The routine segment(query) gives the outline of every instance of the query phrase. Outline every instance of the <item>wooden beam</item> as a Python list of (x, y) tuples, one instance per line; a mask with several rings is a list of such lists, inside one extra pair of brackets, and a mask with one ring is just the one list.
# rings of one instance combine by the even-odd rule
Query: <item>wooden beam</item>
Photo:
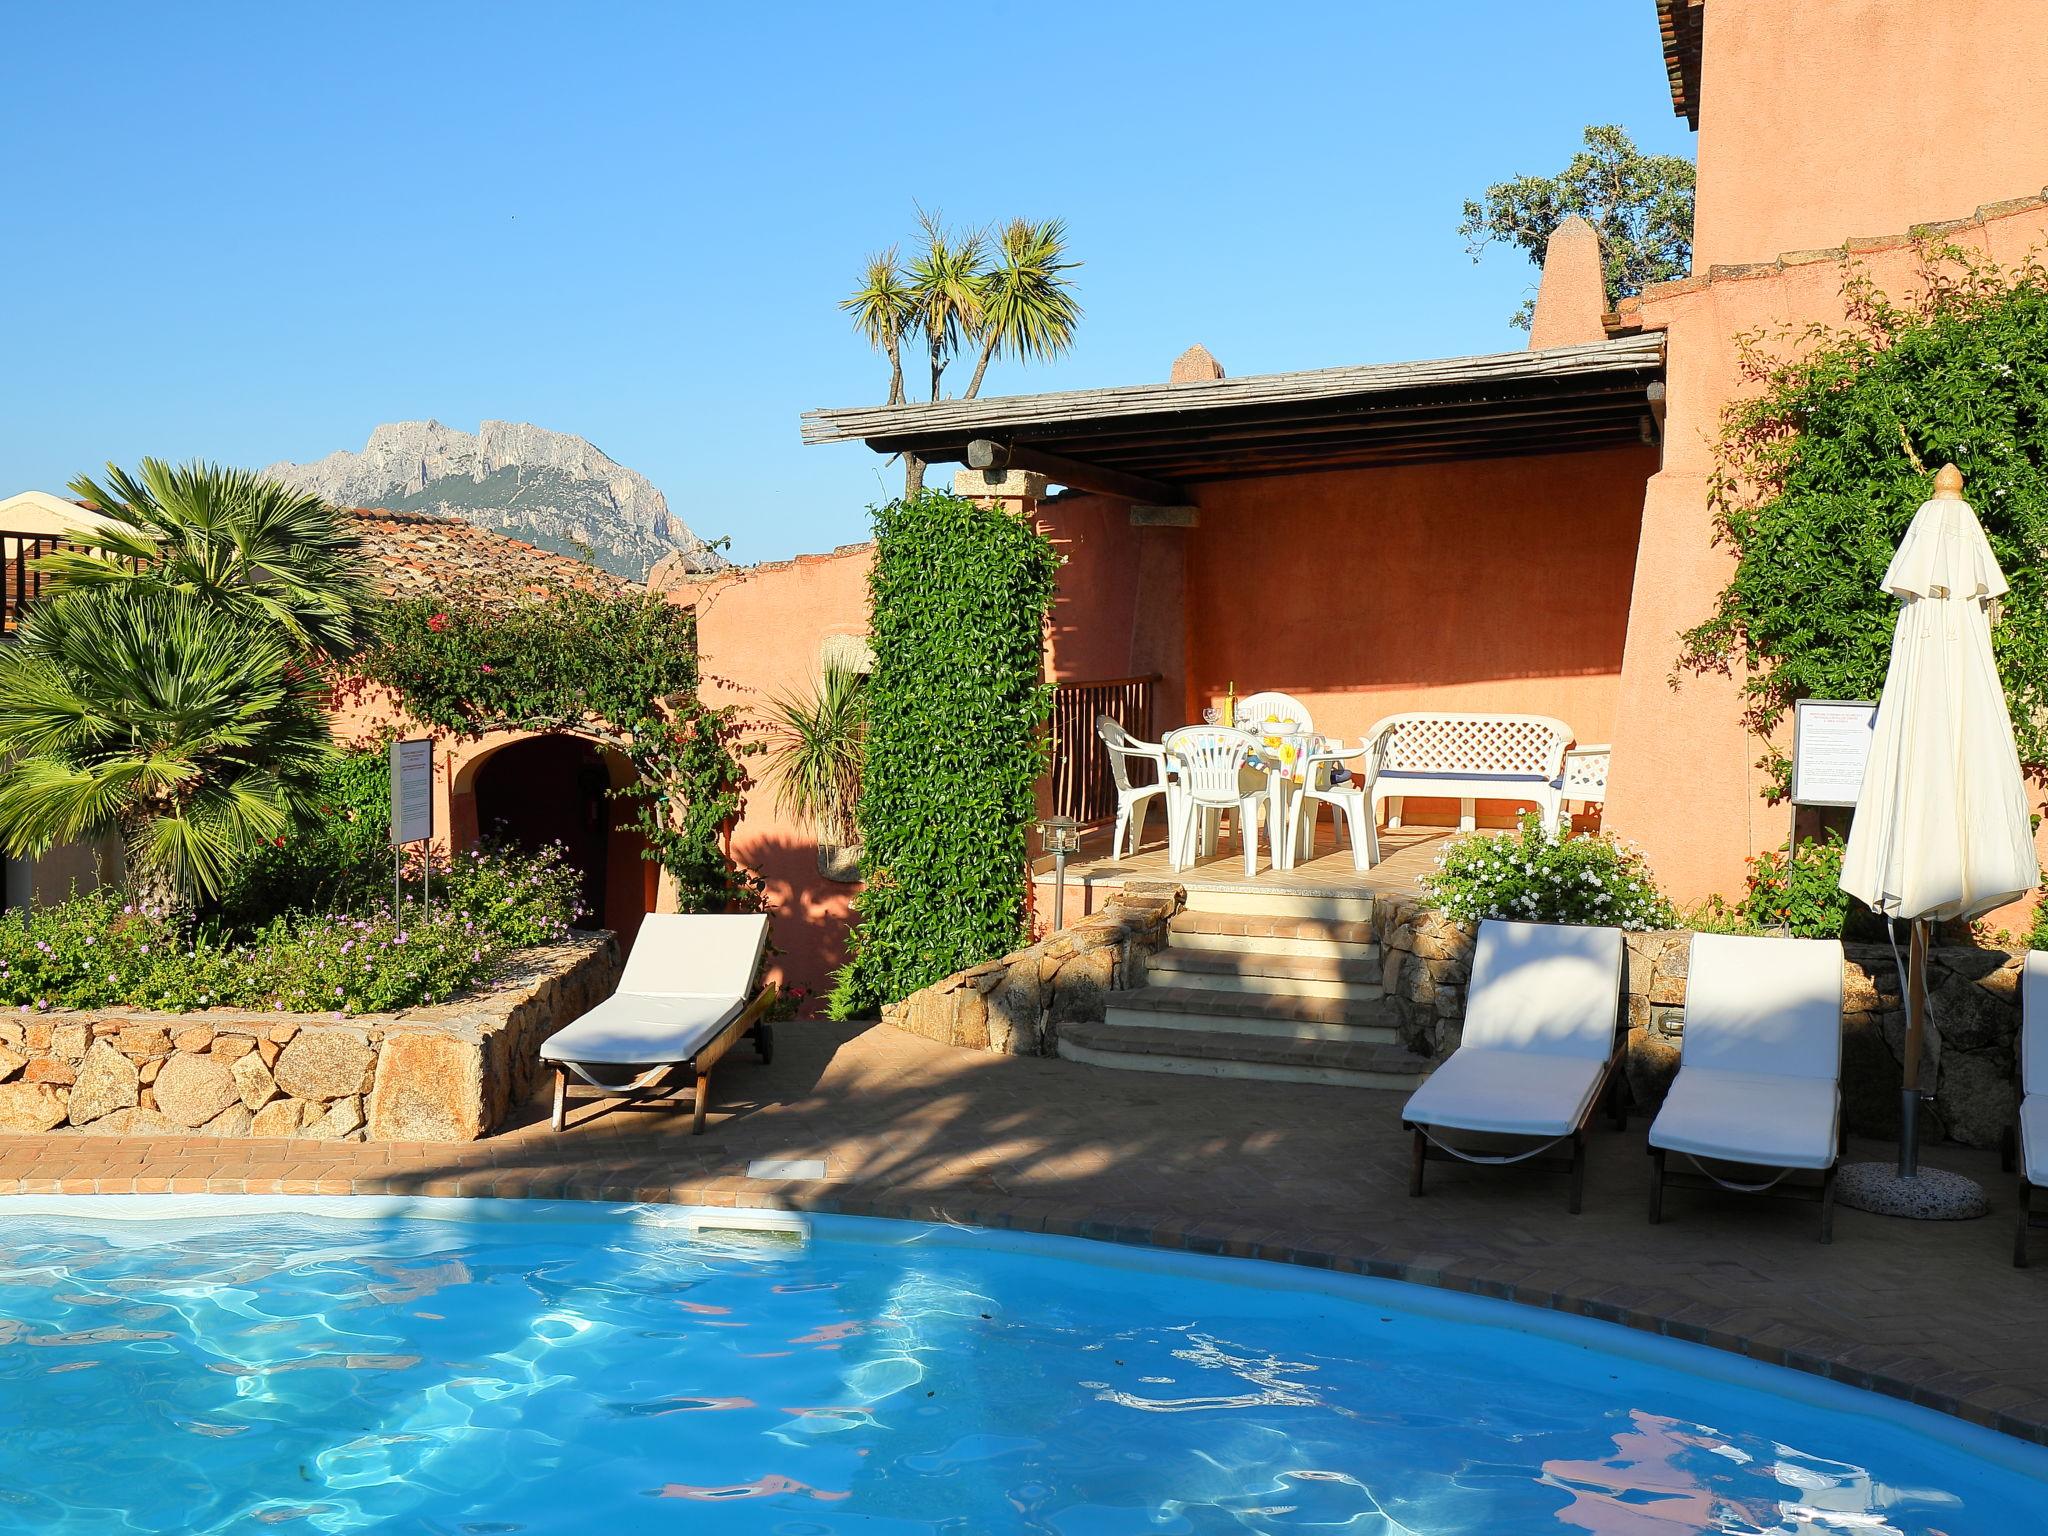
[(1188, 499), (1170, 484), (1102, 468), (1058, 455), (986, 439), (972, 439), (967, 445), (967, 463), (971, 468), (986, 470), (1016, 469), (1045, 474), (1050, 480), (1072, 488), (1105, 494), (1144, 504), (1183, 505)]

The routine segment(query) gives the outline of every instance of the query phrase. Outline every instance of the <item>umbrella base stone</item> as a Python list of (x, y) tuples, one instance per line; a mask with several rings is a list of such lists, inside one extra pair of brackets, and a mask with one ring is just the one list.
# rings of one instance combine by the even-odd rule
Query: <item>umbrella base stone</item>
[(1922, 1167), (1914, 1178), (1901, 1178), (1892, 1163), (1844, 1163), (1838, 1170), (1835, 1191), (1839, 1204), (1880, 1215), (1919, 1220), (1966, 1220), (1986, 1215), (1989, 1208), (1981, 1185), (1956, 1173)]

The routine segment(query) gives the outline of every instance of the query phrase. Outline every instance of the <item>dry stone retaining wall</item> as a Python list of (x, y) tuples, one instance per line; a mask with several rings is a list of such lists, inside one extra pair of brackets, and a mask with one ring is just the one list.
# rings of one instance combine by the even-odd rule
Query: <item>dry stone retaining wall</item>
[(1109, 992), (1144, 985), (1147, 956), (1166, 946), (1169, 922), (1184, 902), (1184, 890), (1175, 884), (1127, 885), (1099, 912), (1027, 948), (960, 972), (882, 1009), (884, 1022), (941, 1043), (1000, 1054), (1056, 1056), (1060, 1025), (1069, 1021), (1102, 1021)]
[[(1935, 1083), (1932, 1119), (1923, 1118), (1923, 1133), (1977, 1147), (1997, 1146), (2012, 1121), (2016, 1103), (2014, 1072), (2020, 1024), (2019, 982), (2023, 953), (1967, 947), (1941, 947), (1930, 950), (1928, 1027), (1922, 1081)], [(1459, 1043), (1473, 932), (1410, 899), (1380, 898), (1373, 918), (1383, 947), (1386, 992), (1410, 1047), (1441, 1060)], [(1892, 951), (1884, 944), (1846, 944), (1842, 1086), (1845, 1118), (1851, 1133), (1895, 1138), (1906, 1031), (1900, 983)], [(1662, 931), (1627, 936), (1628, 1082), (1637, 1108), (1651, 1113), (1660, 1105), (1679, 1064), (1680, 1042), (1656, 1028), (1657, 1014), (1684, 1006), (1691, 933)]]
[(607, 933), (523, 952), (490, 989), (449, 1004), (346, 1018), (216, 1010), (176, 1014), (121, 1009), (0, 1016), (0, 1132), (291, 1137), (326, 1140), (467, 1141), (485, 1136), (537, 1086), (541, 1041), (615, 990), (620, 968), (617, 944)]

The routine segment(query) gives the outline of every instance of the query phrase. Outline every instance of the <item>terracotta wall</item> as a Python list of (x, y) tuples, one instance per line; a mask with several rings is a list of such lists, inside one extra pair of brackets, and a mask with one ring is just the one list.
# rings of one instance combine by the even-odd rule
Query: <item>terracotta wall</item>
[(1628, 449), (1292, 476), (1206, 485), (1199, 490), (1201, 525), (1187, 534), (1185, 719), (1195, 719), (1234, 682), (1240, 694), (1278, 688), (1304, 700), (1322, 732), (1355, 740), (1383, 715), (1415, 708), (1533, 712), (1558, 716), (1586, 743), (1611, 736), (1645, 481), (1657, 466), (1654, 448)]
[(2048, 89), (2041, 83), (2048, 60), (2048, 28), (2036, 0), (1713, 0), (1706, 6), (1700, 102), (1695, 270), (1704, 274), (1713, 264), (1769, 261), (1783, 252), (1838, 245), (1851, 236), (1884, 236), (1920, 222), (1964, 217), (1981, 204), (2039, 191), (2048, 180)]
[[(1722, 411), (1742, 387), (1733, 337), (1745, 331), (1842, 320), (1841, 288), (1851, 269), (1843, 256), (1819, 254), (1807, 259), (1656, 287), (1641, 302), (1641, 318), (1669, 335), (1667, 452), (1663, 469), (1650, 481), (1643, 514), (1607, 809), (1607, 826), (1641, 840), (1666, 888), (1681, 900), (1740, 889), (1746, 855), (1785, 842), (1788, 812), (1764, 801), (1757, 761), (1763, 746), (1745, 731), (1736, 679), (1675, 674), (1678, 632), (1707, 616), (1733, 565), (1729, 551), (1716, 545), (1706, 488)], [(2011, 265), (2048, 241), (2048, 205), (2037, 197), (1999, 210), (1945, 236)], [(1918, 282), (1918, 258), (1903, 235), (1888, 242), (1865, 242), (1855, 260), (1884, 289), (1901, 293)]]
[(1047, 643), (1047, 674), (1053, 681), (1086, 681), (1159, 674), (1158, 707), (1175, 719), (1160, 718), (1159, 725), (1176, 723), (1185, 693), (1185, 653), (1182, 614), (1187, 550), (1197, 531), (1172, 527), (1133, 527), (1127, 501), (1069, 492), (1038, 506), (1036, 520), (1063, 559)]
[[(677, 583), (664, 592), (671, 600), (696, 606), (705, 701), (754, 711), (771, 696), (806, 686), (816, 677), (828, 636), (866, 636), (871, 545), (857, 545), (820, 555), (746, 569), (708, 580)], [(764, 877), (775, 948), (767, 976), (817, 995), (830, 988), (832, 971), (845, 960), (845, 935), (855, 886), (828, 881), (818, 873), (816, 833), (775, 813), (773, 787), (757, 757), (749, 765), (759, 781), (749, 793), (731, 845), (736, 860)]]

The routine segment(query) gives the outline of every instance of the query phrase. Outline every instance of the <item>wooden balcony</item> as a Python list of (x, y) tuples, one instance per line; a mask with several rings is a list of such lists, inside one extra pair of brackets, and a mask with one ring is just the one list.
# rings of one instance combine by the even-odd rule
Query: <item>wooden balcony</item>
[(0, 638), (12, 636), (16, 631), (23, 605), (34, 600), (42, 591), (46, 578), (32, 566), (36, 560), (66, 545), (61, 535), (0, 530)]

